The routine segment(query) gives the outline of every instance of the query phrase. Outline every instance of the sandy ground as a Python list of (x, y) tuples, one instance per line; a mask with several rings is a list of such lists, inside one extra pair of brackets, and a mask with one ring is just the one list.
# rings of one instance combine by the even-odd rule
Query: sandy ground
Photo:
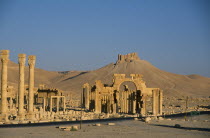
[[(190, 120), (185, 122), (183, 118), (170, 120), (166, 119), (157, 121), (158, 120), (152, 120), (149, 124), (141, 121), (130, 120), (114, 122), (116, 126), (108, 126), (107, 123), (101, 123), (101, 126), (94, 126), (91, 124), (82, 124), (82, 129), (77, 131), (62, 131), (54, 126), (32, 127), (7, 128), (0, 128), (0, 138), (9, 137), (65, 137), (75, 137), (82, 138), (80, 137), (97, 138), (108, 138), (112, 137), (119, 138), (127, 137), (131, 138), (134, 137), (156, 138), (156, 137), (160, 138), (164, 137), (164, 138), (168, 137), (173, 138), (195, 138), (210, 137), (210, 115), (203, 115), (197, 117), (191, 118), (187, 118)], [(182, 128), (174, 128), (174, 124), (180, 124)], [(68, 125), (61, 125), (64, 126), (70, 126)]]

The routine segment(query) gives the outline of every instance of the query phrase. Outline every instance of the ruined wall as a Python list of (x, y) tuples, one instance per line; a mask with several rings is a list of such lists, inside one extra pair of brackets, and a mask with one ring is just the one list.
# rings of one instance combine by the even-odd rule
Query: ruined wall
[(131, 62), (135, 60), (140, 60), (140, 58), (139, 58), (137, 53), (128, 53), (130, 54), (123, 55), (119, 54), (118, 56), (118, 60), (117, 63), (127, 62)]

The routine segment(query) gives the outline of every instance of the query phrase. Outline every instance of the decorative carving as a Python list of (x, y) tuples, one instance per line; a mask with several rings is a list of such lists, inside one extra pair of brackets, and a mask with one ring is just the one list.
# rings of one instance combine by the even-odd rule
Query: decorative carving
[(24, 66), (25, 64), (26, 54), (18, 54), (18, 61), (20, 66)]
[(29, 55), (28, 58), (28, 65), (30, 66), (34, 66), (36, 61), (36, 56), (32, 55)]
[(1, 50), (0, 53), (0, 58), (3, 64), (8, 62), (9, 60), (9, 50)]

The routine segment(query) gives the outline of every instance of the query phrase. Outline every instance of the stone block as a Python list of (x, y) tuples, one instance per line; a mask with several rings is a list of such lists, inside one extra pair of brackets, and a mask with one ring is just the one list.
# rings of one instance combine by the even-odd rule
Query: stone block
[(67, 127), (63, 126), (59, 126), (55, 128), (64, 129)]
[(158, 117), (158, 120), (164, 120), (164, 118), (162, 117)]
[(71, 121), (76, 121), (76, 118), (72, 118)]
[(136, 121), (140, 120), (138, 118), (134, 118), (135, 122)]
[(66, 128), (61, 130), (65, 131), (70, 131), (70, 129), (68, 128)]
[(148, 122), (152, 120), (151, 119), (150, 117), (146, 117), (145, 120), (146, 123), (150, 123)]
[(78, 130), (78, 126), (71, 126), (73, 127), (69, 130), (72, 131), (77, 131)]
[(99, 124), (95, 124), (92, 126), (101, 126), (101, 124), (97, 123)]
[(109, 126), (114, 126), (116, 124), (114, 123), (108, 123)]

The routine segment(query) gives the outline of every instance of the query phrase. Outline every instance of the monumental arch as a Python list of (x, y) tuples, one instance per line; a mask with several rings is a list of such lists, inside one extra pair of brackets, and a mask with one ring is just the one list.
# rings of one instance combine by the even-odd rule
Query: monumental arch
[[(136, 114), (140, 114), (143, 116), (147, 115), (147, 109), (146, 100), (148, 100), (150, 96), (152, 99), (152, 115), (162, 115), (162, 92), (163, 91), (158, 88), (147, 88), (145, 83), (143, 80), (142, 75), (138, 74), (132, 74), (128, 77), (127, 78), (125, 74), (114, 74), (113, 77), (113, 83), (110, 87), (105, 85), (99, 80), (96, 81), (94, 86), (91, 86), (87, 83), (83, 85), (83, 90), (82, 103), (84, 107), (88, 110), (93, 111), (97, 113), (115, 113)], [(129, 85), (124, 85), (123, 84), (127, 82), (128, 82), (133, 85), (134, 89), (130, 89)], [(124, 88), (123, 90), (122, 88), (121, 90), (122, 84)]]

